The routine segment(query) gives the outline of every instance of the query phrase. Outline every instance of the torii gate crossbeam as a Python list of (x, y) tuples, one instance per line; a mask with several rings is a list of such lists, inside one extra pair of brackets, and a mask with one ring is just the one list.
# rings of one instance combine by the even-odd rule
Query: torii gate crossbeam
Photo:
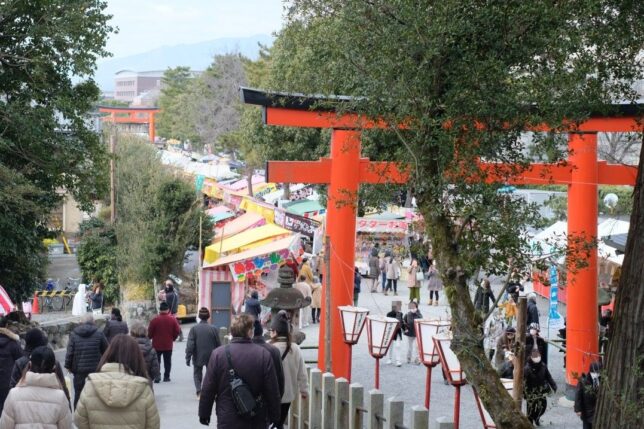
[[(314, 162), (282, 161), (269, 161), (267, 169), (267, 180), (274, 182), (329, 184), (329, 199), (327, 211), (327, 228), (331, 243), (331, 273), (333, 284), (330, 292), (332, 310), (341, 305), (351, 305), (355, 238), (355, 210), (352, 204), (338, 204), (349, 195), (356, 195), (360, 183), (405, 183), (408, 177), (405, 166), (396, 163), (372, 162), (360, 157), (360, 130), (367, 128), (385, 128), (388, 124), (352, 113), (338, 114), (332, 111), (315, 109), (321, 99), (302, 95), (270, 94), (255, 89), (241, 88), (242, 102), (263, 106), (264, 124), (280, 126), (332, 128), (331, 156)], [(598, 184), (634, 185), (637, 173), (637, 167), (609, 164), (597, 161), (597, 132), (629, 132), (641, 130), (642, 105), (615, 106), (620, 115), (612, 117), (594, 115), (569, 131), (569, 148), (571, 152), (566, 166), (533, 163), (530, 168), (510, 180), (514, 184), (568, 184), (568, 227), (569, 244), (573, 244), (579, 236), (597, 238)], [(598, 351), (597, 279), (597, 250), (592, 248), (586, 267), (569, 272), (568, 283), (566, 379), (570, 387), (577, 385), (577, 375), (587, 371), (590, 360)], [(349, 349), (342, 341), (339, 315), (334, 311), (322, 317), (332, 317), (332, 370), (336, 377), (346, 377), (350, 374)], [(501, 177), (495, 176), (500, 164), (481, 163), (481, 169), (489, 171), (488, 182), (499, 182)], [(321, 323), (318, 364), (323, 370), (325, 330)], [(525, 128), (528, 130), (548, 129), (545, 127)], [(341, 102), (344, 96), (332, 99)]]

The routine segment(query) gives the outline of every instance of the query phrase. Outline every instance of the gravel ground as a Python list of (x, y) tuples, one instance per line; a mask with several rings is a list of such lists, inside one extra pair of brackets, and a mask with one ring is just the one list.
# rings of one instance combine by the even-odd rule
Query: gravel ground
[[(425, 388), (425, 366), (405, 363), (400, 367), (386, 365), (384, 358), (381, 362), (381, 389), (387, 398), (394, 397), (405, 402), (405, 423), (409, 423), (409, 410), (416, 405), (423, 405)], [(548, 408), (541, 420), (541, 427), (558, 428), (581, 428), (581, 422), (572, 410), (572, 403), (564, 398), (565, 375), (562, 354), (550, 347), (549, 354), (549, 369), (558, 386), (558, 393), (548, 398)], [(454, 387), (444, 384), (440, 370), (437, 366), (432, 372), (432, 378), (430, 412), (430, 429), (435, 420), (441, 416), (452, 417), (454, 405)], [(374, 387), (375, 360), (368, 353), (367, 336), (363, 333), (358, 344), (353, 348), (352, 367), (352, 382), (362, 384), (367, 392)], [(408, 290), (404, 282), (399, 282), (399, 296), (385, 296), (381, 293), (370, 293), (363, 280), (362, 291), (359, 298), (359, 305), (370, 309), (371, 314), (385, 314), (390, 310), (392, 300), (401, 300), (405, 304), (408, 300)], [(482, 427), (481, 419), (477, 409), (471, 386), (465, 386), (461, 391), (461, 407), (460, 428), (465, 429)], [(424, 317), (439, 317), (446, 318), (449, 314), (446, 298), (441, 292), (440, 306), (427, 306), (428, 294), (427, 289), (422, 289), (420, 310)], [(302, 329), (308, 335), (304, 345), (317, 345), (317, 324)], [(547, 325), (548, 303), (545, 299), (538, 298), (542, 327)], [(501, 289), (501, 280), (492, 283), (495, 294)], [(307, 352), (304, 358), (314, 358), (314, 352)], [(406, 345), (403, 341), (402, 356), (406, 355)], [(560, 312), (565, 315), (565, 308), (560, 305)], [(532, 289), (529, 283), (525, 291)], [(404, 304), (403, 313), (407, 310)]]

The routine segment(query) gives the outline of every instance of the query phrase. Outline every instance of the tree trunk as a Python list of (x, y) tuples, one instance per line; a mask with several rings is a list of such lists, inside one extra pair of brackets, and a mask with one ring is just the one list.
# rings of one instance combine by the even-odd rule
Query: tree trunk
[(435, 210), (428, 208), (432, 204), (423, 204), (423, 215), (426, 221), (429, 235), (432, 239), (433, 250), (445, 287), (445, 293), (450, 303), (453, 339), (452, 348), (458, 357), (469, 383), (475, 387), (482, 402), (499, 429), (531, 429), (532, 425), (516, 406), (512, 398), (502, 384), (499, 377), (484, 352), (483, 343), (482, 316), (476, 312), (470, 296), (466, 274), (459, 268), (463, 265), (459, 262), (466, 255), (460, 255), (453, 244), (454, 242), (453, 223), (447, 218), (436, 214)]
[(251, 197), (253, 197), (253, 174), (254, 170), (253, 168), (249, 168), (247, 173), (248, 191), (248, 195)]
[(623, 265), (616, 297), (614, 316), (611, 326), (610, 338), (605, 361), (605, 370), (602, 379), (593, 427), (622, 429), (644, 427), (644, 415), (642, 408), (644, 401), (644, 329), (643, 325), (644, 303), (644, 292), (642, 280), (644, 276), (644, 216), (644, 150), (640, 152), (639, 168), (634, 192), (633, 207)]

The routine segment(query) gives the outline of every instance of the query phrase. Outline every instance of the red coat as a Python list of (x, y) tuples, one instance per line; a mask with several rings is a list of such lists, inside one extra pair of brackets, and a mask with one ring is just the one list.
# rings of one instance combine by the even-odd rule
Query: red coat
[(180, 333), (180, 327), (175, 317), (167, 313), (160, 313), (158, 316), (151, 320), (148, 329), (148, 336), (152, 341), (153, 348), (157, 351), (171, 351), (173, 348), (173, 343)]

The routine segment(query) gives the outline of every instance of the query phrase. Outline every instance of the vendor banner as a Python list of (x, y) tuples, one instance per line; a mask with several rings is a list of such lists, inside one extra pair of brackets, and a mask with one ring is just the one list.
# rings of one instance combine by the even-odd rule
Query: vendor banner
[(408, 232), (408, 222), (403, 220), (383, 220), (373, 219), (357, 218), (357, 232), (370, 233), (396, 233), (403, 234)]
[(245, 280), (248, 274), (252, 274), (258, 277), (263, 273), (266, 273), (272, 270), (277, 270), (280, 266), (284, 264), (289, 257), (293, 257), (299, 261), (303, 252), (299, 236), (296, 236), (289, 247), (274, 251), (268, 254), (258, 256), (229, 264), (229, 268), (234, 280), (240, 282)]
[(280, 226), (291, 231), (300, 233), (312, 239), (314, 237), (315, 231), (319, 228), (321, 224), (315, 220), (284, 211), (280, 209), (276, 209), (275, 212), (274, 222)]

